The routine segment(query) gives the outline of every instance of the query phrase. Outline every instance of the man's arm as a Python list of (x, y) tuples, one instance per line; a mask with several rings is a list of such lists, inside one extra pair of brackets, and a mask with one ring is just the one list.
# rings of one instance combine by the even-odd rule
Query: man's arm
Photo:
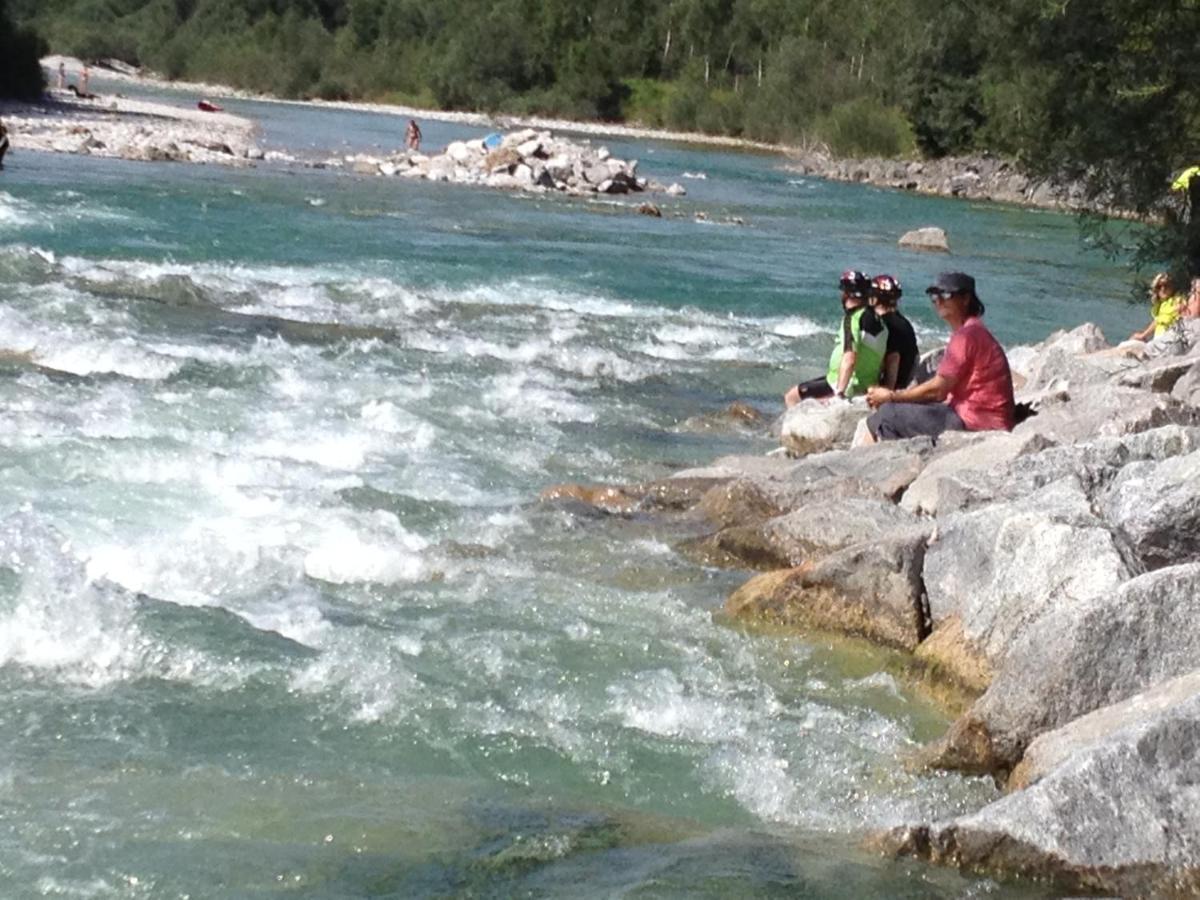
[(944, 401), (953, 390), (958, 380), (937, 373), (930, 379), (918, 385), (901, 390), (896, 390), (880, 386), (870, 387), (867, 397), (868, 403), (873, 408), (889, 402), (931, 403)]
[(885, 360), (882, 384), (888, 388), (894, 388), (898, 379), (900, 360), (900, 354), (896, 352), (890, 352), (885, 356)]

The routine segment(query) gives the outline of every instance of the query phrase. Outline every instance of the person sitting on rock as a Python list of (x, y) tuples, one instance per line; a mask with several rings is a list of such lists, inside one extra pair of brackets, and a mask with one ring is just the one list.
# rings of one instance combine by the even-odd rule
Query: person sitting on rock
[(1200, 277), (1196, 277), (1191, 280), (1190, 290), (1182, 315), (1188, 319), (1200, 319)]
[(909, 320), (898, 311), (898, 302), (902, 294), (901, 284), (894, 276), (884, 274), (875, 276), (871, 283), (870, 298), (873, 309), (886, 326), (888, 334), (886, 352), (880, 383), (887, 388), (905, 388), (911, 383), (919, 356), (918, 347), (914, 329)]
[(871, 440), (900, 439), (924, 435), (935, 438), (948, 430), (1011, 430), (1014, 425), (1015, 406), (1011, 373), (1005, 352), (983, 323), (984, 306), (976, 294), (974, 279), (964, 272), (940, 273), (927, 291), (939, 315), (949, 326), (952, 333), (943, 358), (934, 377), (923, 383), (903, 389), (874, 386), (868, 392), (868, 404), (877, 410), (866, 421)]
[(804, 399), (822, 399), (831, 397), (850, 398), (863, 394), (869, 386), (879, 384), (888, 338), (887, 328), (867, 303), (870, 285), (867, 275), (855, 270), (843, 271), (839, 284), (844, 314), (826, 375), (795, 385), (784, 395), (785, 404), (789, 409)]
[(1185, 298), (1176, 293), (1174, 281), (1170, 273), (1160, 272), (1152, 279), (1150, 288), (1151, 322), (1143, 329), (1130, 335), (1130, 340), (1148, 341), (1154, 338), (1160, 338), (1176, 324), (1186, 304)]

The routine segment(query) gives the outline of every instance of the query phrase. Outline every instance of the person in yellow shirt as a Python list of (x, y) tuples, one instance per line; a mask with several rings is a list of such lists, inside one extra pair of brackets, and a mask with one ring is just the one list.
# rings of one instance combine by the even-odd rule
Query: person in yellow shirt
[(1178, 321), (1187, 303), (1186, 298), (1176, 292), (1174, 281), (1170, 274), (1161, 271), (1152, 279), (1150, 291), (1151, 309), (1151, 321), (1145, 328), (1132, 334), (1130, 339), (1144, 341), (1162, 336)]

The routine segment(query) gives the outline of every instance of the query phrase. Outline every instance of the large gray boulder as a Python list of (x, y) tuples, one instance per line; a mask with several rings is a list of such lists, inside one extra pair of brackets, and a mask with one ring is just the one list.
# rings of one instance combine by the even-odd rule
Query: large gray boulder
[(942, 441), (944, 452), (930, 462), (904, 493), (899, 504), (906, 510), (915, 514), (936, 515), (942, 512), (959, 510), (993, 498), (996, 480), (1017, 457), (1044, 449), (1050, 443), (1040, 434), (1014, 434), (1003, 432), (977, 432), (950, 436)]
[(933, 459), (906, 491), (900, 504), (913, 512), (940, 515), (975, 508), (988, 503), (1019, 499), (1065, 478), (1076, 482), (1091, 501), (1096, 502), (1125, 466), (1138, 461), (1160, 461), (1200, 450), (1200, 428), (1169, 425), (1119, 437), (1103, 437), (1080, 443), (1048, 446), (1048, 440), (1037, 434), (995, 435), (976, 444), (966, 444)]
[(929, 528), (918, 526), (893, 533), (883, 539), (855, 544), (809, 565), (767, 573), (752, 579), (732, 594), (726, 602), (726, 612), (735, 618), (860, 636), (881, 644), (912, 651), (928, 632), (921, 572)]
[(1160, 461), (1134, 462), (1123, 468), (1100, 500), (1100, 507), (1105, 518), (1118, 528), (1139, 561), (1149, 569), (1200, 559), (1200, 451)]
[[(846, 497), (864, 497), (894, 501), (918, 475), (935, 450), (928, 438), (887, 442), (851, 450), (839, 450), (806, 456), (786, 466), (776, 462), (766, 464), (769, 473), (751, 471), (744, 477), (718, 484), (699, 503), (698, 512), (718, 527), (757, 524), (815, 502)], [(739, 464), (726, 457), (713, 473), (703, 469), (690, 471), (696, 474), (726, 475)]]
[(815, 503), (768, 521), (763, 527), (767, 540), (777, 547), (792, 566), (823, 556), (856, 543), (878, 541), (892, 534), (918, 525), (918, 518), (887, 501), (858, 497)]
[(1168, 425), (1118, 437), (1101, 437), (1083, 443), (1055, 446), (1015, 458), (1001, 474), (992, 473), (990, 484), (980, 490), (990, 490), (993, 496), (1012, 499), (1029, 494), (1045, 486), (1065, 478), (1074, 479), (1094, 503), (1125, 466), (1138, 461), (1159, 461), (1187, 454), (1200, 448), (1200, 429), (1191, 426)]
[(684, 542), (680, 547), (688, 556), (709, 565), (762, 568), (785, 568), (813, 562), (851, 545), (867, 541), (877, 541), (918, 524), (918, 519), (887, 501), (861, 497), (842, 497), (837, 499), (817, 500), (787, 514), (770, 519), (763, 523), (726, 527), (713, 535)]
[[(1061, 330), (1053, 333), (1040, 343), (1032, 346), (1025, 345), (1008, 349), (1007, 354), (1014, 377), (1027, 388), (1042, 387), (1072, 372), (1075, 365), (1072, 360), (1107, 349), (1109, 345), (1101, 330), (1092, 323), (1085, 323), (1071, 330)], [(1091, 376), (1104, 371), (1103, 364), (1092, 361), (1091, 366), (1095, 371), (1087, 374), (1087, 380), (1092, 380)]]
[(1043, 737), (1030, 751), (1034, 759), (1023, 783), (1031, 784), (973, 814), (950, 821), (895, 829), (878, 840), (878, 845), (892, 853), (917, 856), (970, 870), (1050, 878), (1066, 889), (1127, 897), (1192, 897), (1200, 895), (1200, 738), (1200, 673), (1191, 673)]
[(1185, 373), (1176, 381), (1171, 390), (1171, 396), (1185, 405), (1193, 407), (1200, 406), (1200, 362), (1194, 361)]
[(674, 478), (693, 478), (700, 477), (733, 479), (742, 478), (786, 479), (803, 466), (803, 461), (781, 454), (767, 455), (732, 455), (718, 458), (708, 465), (681, 470), (673, 475)]
[(1143, 364), (1125, 370), (1116, 376), (1116, 383), (1122, 386), (1137, 388), (1153, 392), (1173, 394), (1174, 386), (1197, 364), (1197, 357), (1192, 354), (1184, 356), (1168, 356), (1148, 361)]
[[(1107, 526), (1092, 513), (1090, 501), (1077, 480), (1065, 478), (1025, 497), (938, 519), (937, 536), (926, 557), (924, 573), (934, 633), (918, 654), (974, 690), (984, 690), (1015, 638), (1053, 608), (1078, 604), (1114, 588), (1132, 574)], [(950, 756), (938, 764), (955, 766)]]
[(803, 400), (785, 413), (781, 422), (781, 438), (784, 446), (797, 455), (820, 452), (838, 447), (848, 446), (860, 421), (871, 413), (865, 402)]
[(1072, 385), (1069, 391), (1049, 397), (1040, 406), (1037, 415), (1016, 426), (1013, 434), (1022, 435), (1040, 434), (1049, 441), (1061, 444), (1086, 441), (1099, 437), (1126, 435), (1169, 424), (1195, 425), (1200, 419), (1196, 409), (1185, 405), (1168, 395), (1119, 386), (1106, 381)]
[(947, 744), (972, 742), (978, 768), (1004, 772), (1017, 764), (1029, 743), (1038, 735), (1200, 666), (1200, 563), (1166, 568), (1131, 579), (1115, 591), (1102, 593), (1080, 603), (1055, 608), (1015, 638), (987, 692), (952, 726)]

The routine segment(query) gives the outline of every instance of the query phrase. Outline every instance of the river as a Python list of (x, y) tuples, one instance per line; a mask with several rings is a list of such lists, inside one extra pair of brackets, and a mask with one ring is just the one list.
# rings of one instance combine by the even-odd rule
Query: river
[[(897, 274), (907, 289), (901, 304), (927, 345), (945, 337), (920, 288), (946, 266), (974, 273), (996, 335), (1012, 344), (1091, 319), (1119, 338), (1143, 323), (1119, 271), (1082, 247), (1073, 221), (1059, 214), (924, 198), (789, 175), (775, 157), (657, 143), (611, 141), (613, 154), (640, 159), (642, 173), (689, 188), (658, 221), (614, 205), (272, 165), (240, 170), (13, 152), (0, 179), (0, 807), (0, 893), (7, 897), (266, 897), (595, 896), (1028, 897), (1037, 890), (869, 856), (857, 847), (870, 828), (977, 808), (997, 794), (990, 781), (908, 772), (904, 757), (947, 727), (946, 713), (896, 679), (888, 655), (847, 642), (741, 631), (713, 616), (745, 574), (698, 568), (671, 549), (693, 526), (536, 502), (547, 484), (655, 479), (727, 452), (767, 452), (773, 441), (712, 416), (738, 399), (774, 415), (789, 384), (822, 371), (838, 312), (836, 278), (848, 266)], [(226, 108), (263, 121), (265, 147), (313, 155), (399, 145), (403, 118), (232, 100)], [(932, 223), (947, 228), (954, 256), (918, 255), (895, 246), (902, 231)], [(423, 121), (427, 147), (484, 130)]]

